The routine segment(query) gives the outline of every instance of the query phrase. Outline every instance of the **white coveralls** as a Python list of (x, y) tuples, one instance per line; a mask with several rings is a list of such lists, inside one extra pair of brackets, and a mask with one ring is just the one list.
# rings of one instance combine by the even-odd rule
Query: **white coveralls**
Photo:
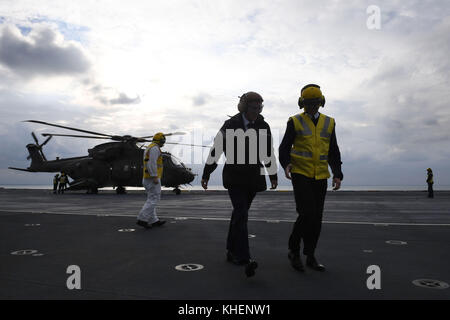
[[(138, 220), (144, 221), (150, 224), (157, 222), (159, 220), (156, 213), (156, 206), (160, 199), (161, 193), (161, 182), (160, 178), (158, 184), (153, 183), (153, 178), (143, 178), (143, 185), (147, 192), (147, 199), (145, 203), (138, 216)], [(149, 155), (149, 160), (147, 163), (147, 169), (151, 177), (157, 177), (157, 160), (161, 153), (159, 147), (155, 146), (150, 148)], [(145, 152), (144, 155), (145, 158)]]

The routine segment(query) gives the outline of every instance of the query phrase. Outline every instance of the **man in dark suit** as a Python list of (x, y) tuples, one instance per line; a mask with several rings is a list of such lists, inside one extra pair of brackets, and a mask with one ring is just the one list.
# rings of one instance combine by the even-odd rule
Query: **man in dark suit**
[[(245, 272), (248, 277), (253, 276), (258, 265), (255, 260), (251, 259), (249, 247), (247, 223), (248, 219), (248, 211), (256, 194), (267, 189), (265, 174), (265, 170), (269, 171), (272, 190), (277, 187), (276, 163), (273, 150), (270, 127), (261, 114), (263, 107), (263, 99), (257, 92), (248, 92), (240, 97), (238, 107), (239, 113), (225, 121), (216, 138), (203, 172), (201, 185), (206, 191), (211, 173), (216, 169), (218, 160), (223, 152), (227, 158), (223, 171), (223, 185), (228, 191), (233, 207), (227, 240), (227, 261), (239, 265), (245, 265)], [(267, 146), (266, 150), (261, 150), (261, 145)], [(262, 140), (260, 144), (261, 139), (266, 139), (267, 145)]]

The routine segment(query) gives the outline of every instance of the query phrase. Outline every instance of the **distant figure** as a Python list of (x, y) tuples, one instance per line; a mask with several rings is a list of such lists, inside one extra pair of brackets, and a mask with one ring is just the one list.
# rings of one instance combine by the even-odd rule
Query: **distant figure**
[(162, 226), (166, 221), (159, 220), (156, 213), (156, 207), (161, 195), (161, 180), (163, 172), (163, 160), (160, 148), (165, 144), (166, 139), (163, 133), (156, 133), (153, 137), (152, 142), (146, 149), (144, 153), (143, 166), (143, 185), (147, 192), (147, 199), (137, 218), (137, 224), (147, 229), (158, 226)]
[[(258, 150), (264, 142), (260, 143), (262, 136), (267, 139), (267, 155), (271, 156), (268, 161), (263, 164), (267, 167), (276, 167), (276, 162), (272, 146), (270, 126), (260, 114), (263, 108), (263, 98), (257, 92), (246, 92), (240, 99), (238, 106), (239, 113), (227, 120), (220, 130), (222, 137), (218, 135), (219, 139), (223, 139), (223, 149), (218, 146), (220, 140), (215, 141), (215, 146), (211, 149), (207, 164), (204, 168), (201, 182), (202, 186), (206, 191), (211, 173), (217, 168), (217, 161), (223, 151), (227, 159), (222, 172), (223, 186), (227, 189), (233, 208), (227, 239), (227, 261), (237, 265), (245, 265), (245, 274), (249, 277), (254, 276), (258, 263), (250, 257), (248, 230), (248, 212), (256, 193), (267, 189), (265, 174)], [(242, 144), (243, 148), (239, 148), (236, 137), (239, 132), (250, 135), (254, 133), (255, 139), (249, 139)], [(227, 131), (232, 133), (234, 138), (234, 150), (226, 150), (228, 144), (233, 144), (233, 141), (227, 141)], [(275, 169), (274, 174), (270, 175), (271, 188), (276, 189), (278, 182)], [(250, 160), (254, 151), (255, 153), (254, 162)], [(245, 161), (239, 162), (239, 156)]]
[(433, 173), (431, 168), (428, 168), (427, 171), (427, 179), (426, 181), (428, 185), (428, 197), (430, 198), (434, 198), (433, 185), (434, 181), (433, 180)]
[(66, 189), (66, 184), (68, 183), (68, 179), (66, 174), (63, 172), (61, 172), (61, 175), (59, 179), (59, 185), (58, 194), (64, 194), (64, 190)]
[(57, 192), (59, 181), (59, 174), (56, 174), (53, 179), (53, 193), (56, 194), (57, 194)]
[(305, 112), (291, 116), (287, 123), (287, 127), (281, 144), (279, 148), (279, 159), (282, 166), (285, 170), (285, 176), (292, 181), (298, 216), (289, 239), (289, 251), (288, 256), (291, 266), (302, 273), (304, 269), (300, 256), (300, 248), (302, 239), (304, 244), (303, 253), (307, 256), (306, 265), (316, 271), (324, 271), (325, 267), (316, 260), (315, 253), (321, 230), (324, 203), (327, 190), (327, 180), (330, 176), (328, 165), (332, 168), (333, 176), (332, 185), (336, 191), (340, 188), (343, 177), (341, 169), (341, 158), (336, 138), (334, 119), (318, 112), (319, 107), (325, 105), (325, 99), (318, 85), (310, 84), (301, 89), (301, 95), (298, 102), (300, 109), (304, 108)]

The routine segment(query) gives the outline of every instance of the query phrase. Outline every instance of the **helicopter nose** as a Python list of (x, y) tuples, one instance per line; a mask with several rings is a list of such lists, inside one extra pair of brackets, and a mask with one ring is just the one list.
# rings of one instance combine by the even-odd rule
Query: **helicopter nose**
[(184, 174), (184, 178), (187, 182), (185, 183), (189, 183), (193, 181), (195, 177), (195, 175), (193, 173), (189, 172), (185, 172)]

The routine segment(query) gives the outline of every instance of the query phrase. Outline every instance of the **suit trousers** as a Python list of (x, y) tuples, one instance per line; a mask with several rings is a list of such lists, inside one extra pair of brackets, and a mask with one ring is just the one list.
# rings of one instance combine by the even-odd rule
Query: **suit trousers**
[(309, 178), (301, 174), (291, 173), (296, 205), (296, 209), (298, 216), (289, 239), (289, 250), (296, 253), (300, 253), (301, 239), (304, 243), (303, 253), (306, 255), (314, 255), (317, 245), (321, 230), (324, 203), (327, 190), (327, 179), (317, 180), (313, 178)]
[(233, 207), (232, 216), (230, 222), (227, 240), (227, 250), (239, 260), (247, 261), (251, 258), (250, 256), (247, 221), (248, 223), (248, 212), (252, 202), (257, 192), (244, 187), (241, 188), (230, 188), (228, 191)]

